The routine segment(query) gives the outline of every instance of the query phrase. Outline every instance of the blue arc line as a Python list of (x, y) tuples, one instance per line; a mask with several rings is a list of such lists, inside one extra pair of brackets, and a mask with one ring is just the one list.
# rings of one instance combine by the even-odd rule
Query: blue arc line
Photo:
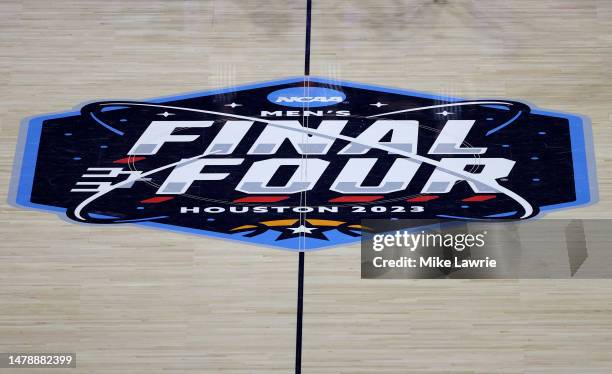
[(435, 215), (440, 218), (451, 219), (467, 220), (480, 221), (487, 221), (487, 219), (481, 218), (464, 217), (460, 216), (446, 215)]
[(137, 219), (119, 220), (118, 220), (114, 222), (120, 223), (139, 222), (146, 221), (150, 221), (160, 219), (168, 218), (168, 216), (158, 216), (156, 217), (150, 217)]
[(112, 111), (122, 109), (128, 108), (129, 107), (124, 107), (118, 106), (116, 107), (108, 107), (102, 108), (102, 112)]
[(509, 212), (496, 214), (485, 216), (488, 218), (500, 218), (512, 216), (516, 214), (517, 212), (515, 211), (511, 211), (513, 212)]
[(105, 123), (99, 119), (92, 113), (90, 113), (91, 117), (99, 124), (111, 131), (121, 136), (125, 135), (123, 134), (125, 133), (121, 131), (117, 129), (116, 129)]
[(488, 131), (486, 134), (486, 136), (488, 136), (504, 128), (514, 122), (522, 113), (522, 111), (519, 111), (513, 118), (503, 124), (498, 126), (493, 129)]

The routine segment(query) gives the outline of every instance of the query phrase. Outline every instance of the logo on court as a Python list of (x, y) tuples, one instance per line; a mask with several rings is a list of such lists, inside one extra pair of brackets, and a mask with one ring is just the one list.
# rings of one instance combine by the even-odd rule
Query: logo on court
[(301, 86), (282, 89), (273, 92), (268, 95), (268, 99), (271, 103), (284, 106), (302, 108), (320, 107), (338, 104), (344, 101), (346, 97), (344, 93), (337, 90), (321, 87)]
[(57, 212), (75, 221), (96, 224), (128, 223), (297, 250), (307, 250), (356, 241), (367, 228), (361, 225), (362, 219), (527, 219), (547, 211), (585, 205), (595, 200), (589, 128), (580, 116), (541, 110), (514, 100), (469, 100), (311, 77), (291, 79), (143, 101), (104, 101), (87, 104), (76, 111), (35, 117), (28, 122), (23, 142), (23, 156), (14, 200), (20, 206)]

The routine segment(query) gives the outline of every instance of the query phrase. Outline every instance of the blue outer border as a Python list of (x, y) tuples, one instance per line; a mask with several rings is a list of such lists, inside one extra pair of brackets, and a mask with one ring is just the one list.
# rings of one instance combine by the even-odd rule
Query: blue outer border
[[(20, 207), (55, 212), (63, 216), (66, 212), (65, 208), (32, 203), (30, 199), (32, 190), (39, 144), (43, 122), (47, 120), (80, 115), (80, 109), (84, 104), (72, 111), (48, 114), (26, 118), (22, 121), (9, 194), (9, 203)], [(598, 200), (594, 152), (590, 122), (587, 117), (561, 112), (549, 111), (532, 107), (532, 113), (537, 114), (568, 119), (570, 128), (576, 197), (576, 201), (539, 207), (542, 213), (572, 207), (590, 205)], [(305, 242), (297, 238), (275, 242), (276, 233), (268, 232), (255, 237), (245, 238), (240, 234), (227, 234), (154, 222), (141, 222), (132, 224), (177, 232), (208, 236), (296, 251), (306, 251), (355, 242), (358, 238), (336, 232), (325, 232), (331, 242), (320, 241), (322, 244), (316, 244), (311, 240)], [(200, 91), (179, 95), (161, 97), (145, 100), (156, 103), (220, 94), (305, 81), (307, 79), (311, 82), (350, 87), (444, 101), (459, 101), (464, 99), (444, 96), (409, 90), (351, 82), (311, 76), (307, 77), (300, 76), (214, 90)]]

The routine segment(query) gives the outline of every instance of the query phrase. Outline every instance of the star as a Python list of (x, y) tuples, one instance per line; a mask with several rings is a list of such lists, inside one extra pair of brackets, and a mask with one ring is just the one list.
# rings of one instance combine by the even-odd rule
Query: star
[(316, 228), (309, 228), (303, 225), (298, 226), (300, 227), (292, 228), (288, 228), (288, 229), (293, 231), (293, 234), (300, 233), (306, 233), (311, 234), (312, 232), (312, 230), (316, 230)]
[(448, 116), (449, 114), (453, 114), (448, 112), (449, 111), (444, 110), (443, 112), (440, 112), (436, 114), (440, 114), (444, 116)]
[(380, 108), (380, 107), (388, 105), (389, 104), (380, 103), (382, 102), (378, 102), (374, 104), (370, 104), (370, 105), (375, 106), (378, 108)]
[(169, 116), (175, 115), (172, 113), (170, 113), (166, 111), (162, 113), (158, 113), (157, 115), (160, 115), (165, 117), (166, 119)]
[(239, 106), (243, 106), (240, 104), (238, 104), (234, 102), (230, 103), (232, 104), (226, 104), (223, 106), (228, 106), (232, 108), (238, 107)]

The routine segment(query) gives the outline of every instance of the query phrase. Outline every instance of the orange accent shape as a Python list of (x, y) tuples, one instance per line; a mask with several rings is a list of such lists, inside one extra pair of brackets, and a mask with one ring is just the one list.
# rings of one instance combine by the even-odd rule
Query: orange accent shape
[(346, 222), (340, 221), (331, 220), (313, 219), (306, 219), (307, 222), (314, 226), (329, 226), (334, 227), (342, 225), (342, 224)]
[(131, 162), (137, 162), (145, 159), (145, 157), (128, 157), (124, 158), (113, 161), (113, 163), (120, 164), (127, 164)]
[(496, 195), (476, 195), (471, 197), (463, 199), (462, 201), (465, 202), (479, 202), (491, 200), (496, 198)]
[(150, 198), (140, 201), (140, 203), (159, 203), (167, 201), (174, 199), (174, 197), (166, 196), (159, 196), (161, 197), (156, 197)]
[(425, 202), (437, 199), (439, 198), (439, 196), (433, 195), (428, 195), (424, 196), (420, 196), (412, 198), (405, 200), (408, 202)]
[(250, 225), (242, 225), (244, 226), (240, 226), (232, 229), (229, 231), (234, 231), (246, 229), (256, 228), (258, 226)]
[(260, 222), (262, 224), (271, 227), (286, 226), (290, 226), (294, 224), (299, 220), (296, 219), (287, 219), (283, 220), (275, 220)]
[(356, 224), (352, 225), (347, 226), (350, 228), (359, 229), (363, 230), (372, 231), (372, 228), (369, 227)]

